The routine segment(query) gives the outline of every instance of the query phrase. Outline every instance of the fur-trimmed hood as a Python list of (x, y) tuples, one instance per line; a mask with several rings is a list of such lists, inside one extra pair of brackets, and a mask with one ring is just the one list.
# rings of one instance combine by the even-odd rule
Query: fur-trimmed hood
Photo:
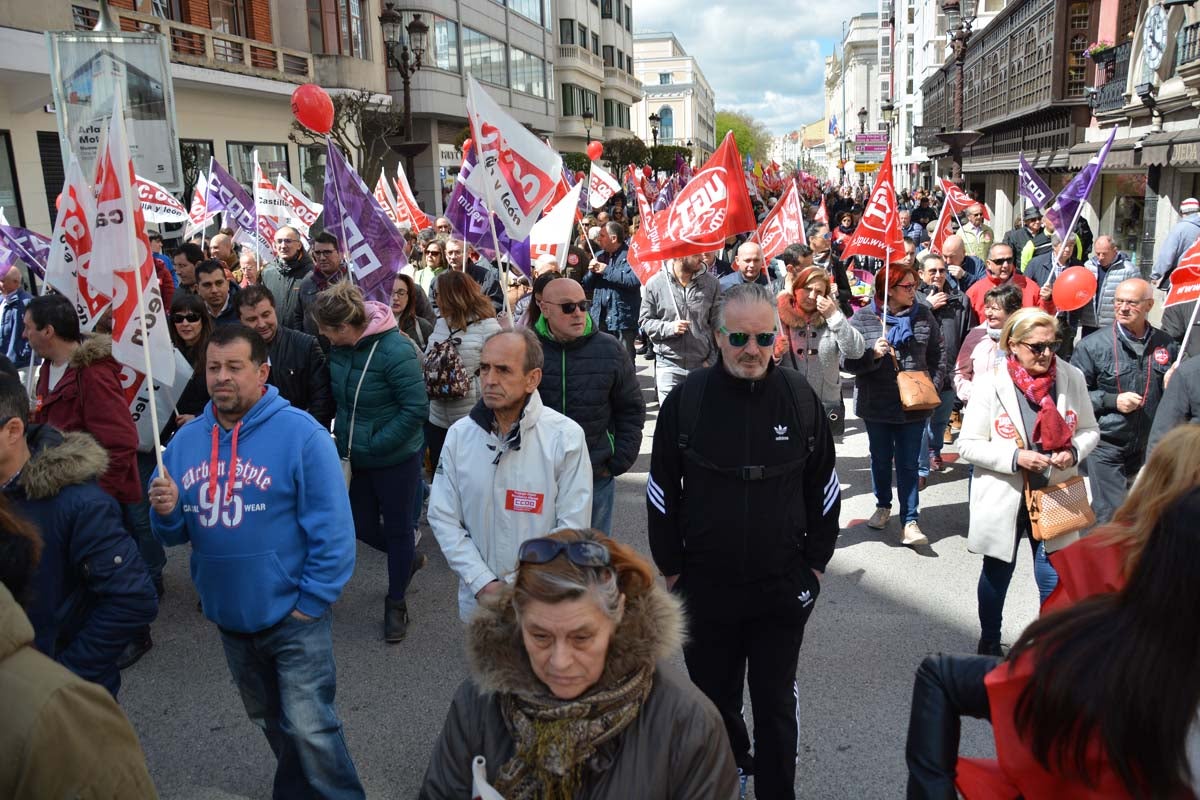
[(106, 450), (90, 435), (82, 432), (63, 433), (47, 425), (34, 425), (29, 427), (26, 438), (32, 456), (21, 471), (18, 482), (30, 500), (40, 500), (54, 497), (67, 486), (97, 480), (108, 468), (109, 458)]
[[(506, 584), (495, 604), (481, 605), (468, 627), (467, 653), (474, 682), (484, 693), (508, 693), (531, 697), (547, 697), (548, 689), (534, 674), (524, 645), (512, 602), (513, 588)], [(646, 594), (636, 599), (627, 598), (624, 615), (610, 642), (604, 671), (598, 685), (603, 687), (612, 686), (642, 666), (653, 666), (681, 648), (684, 637), (684, 618), (680, 602), (656, 583)]]
[(81, 369), (112, 358), (112, 340), (110, 336), (103, 334), (93, 334), (86, 337), (81, 345), (72, 356), (68, 365), (77, 369)]

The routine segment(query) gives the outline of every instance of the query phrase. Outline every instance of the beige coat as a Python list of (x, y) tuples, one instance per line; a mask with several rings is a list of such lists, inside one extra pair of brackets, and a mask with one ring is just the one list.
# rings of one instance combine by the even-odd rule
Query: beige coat
[[(975, 375), (971, 401), (967, 406), (958, 443), (960, 458), (976, 466), (971, 488), (968, 550), (1012, 563), (1019, 543), (1016, 536), (1017, 515), (1024, 498), (1022, 473), (1013, 466), (1018, 434), (1029, 450), (1030, 432), (1025, 428), (1020, 405), (1023, 401), (1002, 362), (989, 371)], [(1056, 406), (1070, 424), (1074, 418), (1073, 444), (1080, 462), (1094, 449), (1099, 440), (1099, 428), (1095, 419), (1083, 374), (1068, 362), (1057, 358)], [(1053, 552), (1077, 540), (1080, 534), (1067, 534), (1046, 542), (1047, 552)], [(1051, 470), (1048, 477), (1053, 484), (1077, 475), (1077, 466), (1064, 470)]]
[(0, 797), (15, 800), (53, 798), (139, 799), (157, 797), (138, 739), (122, 711), (105, 688), (83, 680), (33, 648), (33, 629), (28, 619), (7, 588), (0, 583), (0, 710)]

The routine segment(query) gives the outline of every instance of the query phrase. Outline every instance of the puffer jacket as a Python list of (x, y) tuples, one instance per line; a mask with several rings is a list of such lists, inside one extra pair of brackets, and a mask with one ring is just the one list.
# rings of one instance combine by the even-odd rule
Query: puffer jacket
[(275, 300), (277, 318), (283, 325), (292, 325), (297, 316), (300, 299), (300, 290), (302, 282), (315, 269), (312, 259), (307, 251), (302, 251), (298, 257), (289, 262), (278, 259), (263, 269), (261, 275), (261, 284), (270, 290)]
[(790, 302), (792, 295), (781, 295), (776, 304), (783, 328), (781, 337), (777, 337), (775, 355), (781, 365), (799, 371), (813, 388), (823, 403), (838, 404), (842, 402), (841, 360), (861, 358), (866, 347), (862, 335), (838, 309), (828, 321), (816, 313), (812, 316), (820, 318), (818, 325), (812, 325), (793, 308)]
[(120, 379), (121, 367), (113, 358), (111, 337), (95, 334), (87, 338), (70, 359), (68, 367), (53, 390), (49, 390), (49, 363), (43, 363), (37, 384), (35, 407), (31, 416), (31, 422), (47, 424), (63, 432), (82, 431), (91, 435), (108, 453), (108, 467), (99, 478), (100, 487), (120, 503), (135, 503), (143, 499), (136, 459), (138, 435)]
[(543, 404), (536, 392), (529, 397), (514, 431), (502, 439), (493, 430), (495, 415), (480, 402), (448, 431), (431, 490), (428, 514), (429, 524), (448, 562), (460, 579), (459, 614), (465, 622), (476, 608), (475, 595), (490, 581), (506, 577), (517, 565), (517, 551), (523, 541), (545, 535), (560, 528), (587, 528), (591, 523), (592, 473), (583, 432), (578, 424)]
[[(1115, 323), (1084, 337), (1075, 348), (1071, 363), (1083, 372), (1090, 397), (1093, 411), (1099, 423), (1102, 441), (1122, 448), (1131, 455), (1139, 453), (1145, 448), (1162, 393), (1164, 376), (1178, 356), (1179, 345), (1163, 331), (1151, 327), (1145, 344), (1135, 341), (1118, 331)], [(1143, 395), (1143, 405), (1128, 415), (1118, 412), (1116, 400), (1119, 393), (1129, 391)]]
[[(639, 315), (639, 326), (650, 338), (656, 358), (681, 368), (690, 370), (714, 363), (718, 353), (713, 335), (716, 329), (720, 302), (720, 287), (717, 279), (705, 270), (695, 275), (686, 287), (682, 286), (670, 268), (664, 267), (647, 282), (643, 291)], [(688, 332), (681, 335), (675, 333), (675, 324), (680, 320), (690, 321)]]
[(1078, 324), (1089, 327), (1109, 327), (1116, 321), (1114, 303), (1116, 288), (1123, 281), (1132, 278), (1140, 278), (1141, 274), (1138, 268), (1128, 261), (1123, 253), (1119, 253), (1106, 271), (1102, 270), (1094, 257), (1087, 260), (1083, 265), (1097, 278), (1098, 287), (1090, 303), (1084, 305), (1077, 313)]
[(569, 342), (558, 342), (551, 333), (543, 316), (533, 328), (542, 342), (544, 357), (543, 375), (538, 389), (543, 403), (577, 422), (584, 429), (595, 478), (621, 475), (633, 465), (640, 451), (645, 414), (645, 402), (627, 352), (622, 344), (611, 335), (596, 331), (590, 317), (581, 337)]
[(1170, 275), (1187, 249), (1200, 237), (1200, 214), (1193, 213), (1182, 217), (1171, 229), (1165, 239), (1157, 248), (1157, 253), (1153, 267), (1151, 280), (1157, 283), (1163, 278)]
[(25, 310), (32, 298), (30, 294), (19, 288), (10, 295), (4, 297), (0, 310), (0, 354), (6, 355), (16, 367), (23, 368), (31, 364), (31, 347), (24, 335), (23, 326)]
[(269, 356), (271, 367), (267, 382), (278, 388), (281, 396), (294, 406), (308, 412), (327, 430), (335, 412), (334, 403), (330, 388), (330, 371), (324, 354), (316, 337), (280, 325), (269, 345)]
[[(332, 391), (337, 408), (334, 427), (338, 454), (345, 459), (349, 442), (349, 431), (352, 415), (355, 423), (351, 461), (354, 469), (375, 469), (399, 464), (416, 453), (423, 443), (423, 424), (428, 417), (429, 407), (421, 366), (414, 350), (399, 331), (389, 307), (376, 301), (366, 301), (368, 324), (362, 337), (354, 346), (333, 346), (330, 351), (330, 371)], [(353, 414), (356, 391), (373, 345), (378, 342), (358, 396), (357, 413)]]
[(623, 242), (618, 250), (609, 255), (605, 269), (598, 273), (588, 271), (583, 280), (583, 287), (592, 295), (591, 316), (605, 331), (628, 331), (637, 329), (641, 296), (641, 283), (628, 263), (628, 246)]
[(95, 480), (105, 471), (109, 458), (104, 449), (86, 432), (62, 433), (48, 426), (32, 425), (25, 436), (32, 457), (3, 493), (19, 515), (37, 527), (45, 545), (34, 581), (36, 590), (28, 612), (35, 629), (37, 648), (84, 679), (103, 685), (115, 696), (121, 684), (116, 662), (123, 648), (144, 627), (157, 617), (158, 597), (135, 542), (125, 528), (118, 503), (100, 489)]
[[(901, 424), (923, 420), (931, 415), (932, 411), (906, 411), (900, 403), (896, 364), (891, 354), (878, 359), (873, 346), (884, 333), (877, 306), (873, 303), (856, 311), (850, 322), (862, 334), (865, 348), (860, 358), (845, 360), (844, 368), (856, 376), (857, 399), (856, 414), (865, 421)], [(913, 338), (895, 351), (900, 370), (924, 370), (939, 391), (946, 386), (948, 371), (940, 326), (929, 308), (917, 302), (911, 307)]]
[(34, 629), (6, 586), (0, 583), (0, 702), (4, 709), (4, 724), (0, 726), (0, 788), (0, 796), (12, 800), (78, 797), (148, 799), (157, 797), (140, 744), (127, 718), (112, 697), (100, 687), (71, 673), (33, 649)]
[[(472, 321), (465, 329), (453, 331), (458, 353), (470, 378), (470, 384), (466, 395), (460, 398), (430, 398), (429, 409), (429, 420), (433, 425), (446, 429), (469, 413), (480, 397), (479, 364), (482, 347), (486, 339), (501, 330), (499, 323), (495, 317)], [(439, 317), (425, 347), (426, 353), (436, 343), (445, 341), (451, 337), (449, 325), (444, 318)]]
[[(682, 645), (683, 621), (678, 601), (655, 584), (646, 594), (628, 597), (622, 618), (609, 643), (605, 668), (594, 691), (601, 691), (646, 665), (654, 669), (651, 689), (633, 722), (600, 750), (603, 770), (584, 768), (576, 800), (635, 798), (639, 800), (731, 800), (738, 795), (737, 770), (724, 726), (714, 706), (677, 668), (666, 662)], [(516, 746), (504, 711), (506, 698), (516, 696), (550, 704), (557, 702), (533, 673), (512, 604), (512, 589), (505, 587), (496, 604), (478, 612), (468, 630), (467, 649), (472, 675), (459, 687), (433, 751), (419, 796), (423, 800), (456, 800), (472, 796), (472, 760), (479, 755), (486, 760), (486, 780), (493, 785), (502, 766), (515, 756)]]

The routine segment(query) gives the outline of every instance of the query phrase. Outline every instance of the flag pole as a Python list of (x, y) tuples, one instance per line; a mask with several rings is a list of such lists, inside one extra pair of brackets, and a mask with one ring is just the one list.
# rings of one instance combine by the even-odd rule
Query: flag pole
[[(253, 176), (254, 194), (251, 196), (254, 201), (255, 211), (255, 235), (256, 239), (261, 235), (259, 207), (257, 202), (259, 165), (257, 157), (257, 147), (252, 152), (252, 156), (254, 164)], [(261, 259), (261, 247), (255, 246), (256, 274), (260, 276), (262, 272)]]
[(1198, 315), (1200, 311), (1200, 300), (1196, 300), (1194, 305), (1190, 320), (1184, 335), (1175, 364), (1177, 366), (1181, 363), (1184, 358), (1187, 347), (1197, 321)]
[[(494, 246), (496, 259), (502, 279), (504, 311), (509, 321), (513, 323), (512, 311), (507, 289), (509, 284), (509, 264), (501, 258), (501, 253), (498, 241), (498, 236), (495, 225), (495, 216), (487, 202), (486, 195), (483, 199), (488, 218), (490, 230)], [(464, 264), (467, 256), (464, 251)]]
[[(347, 264), (347, 274), (352, 284), (357, 285), (358, 283), (352, 267), (347, 262), (348, 253), (345, 249), (345, 244), (344, 227), (339, 225), (339, 229), (343, 234), (339, 239), (339, 254), (343, 262)], [(334, 180), (334, 187), (338, 209), (338, 218), (342, 219), (346, 216), (345, 207), (341, 197), (340, 188), (340, 181)], [(335, 146), (331, 138), (327, 136), (327, 162), (330, 158), (328, 149)], [(348, 159), (344, 159), (349, 167)], [(328, 214), (326, 218), (328, 221)]]

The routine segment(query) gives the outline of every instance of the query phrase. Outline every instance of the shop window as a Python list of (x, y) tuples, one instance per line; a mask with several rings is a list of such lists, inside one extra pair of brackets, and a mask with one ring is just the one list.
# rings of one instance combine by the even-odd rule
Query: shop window
[(23, 227), (25, 225), (19, 189), (14, 164), (11, 135), (8, 131), (0, 131), (0, 206), (3, 210), (5, 217), (10, 225)]
[(243, 185), (247, 190), (252, 191), (254, 174), (253, 153), (257, 150), (260, 165), (271, 182), (281, 175), (290, 181), (290, 174), (287, 144), (239, 142), (227, 142), (227, 160), (226, 167), (233, 178)]
[(1102, 189), (1102, 197), (1110, 199), (1113, 217), (1111, 233), (1118, 249), (1136, 260), (1144, 226), (1146, 173), (1117, 173), (1103, 176)]

